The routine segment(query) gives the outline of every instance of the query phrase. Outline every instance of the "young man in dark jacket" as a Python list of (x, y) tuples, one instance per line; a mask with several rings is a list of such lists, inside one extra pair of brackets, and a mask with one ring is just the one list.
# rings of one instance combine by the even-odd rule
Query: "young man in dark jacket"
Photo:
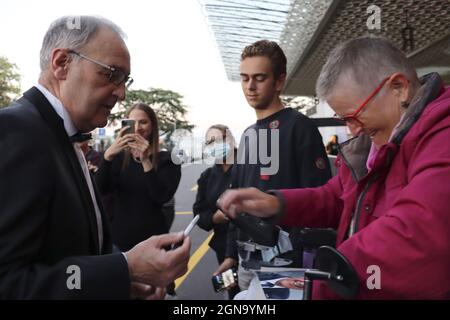
[[(256, 123), (245, 130), (239, 146), (237, 162), (233, 169), (232, 188), (255, 187), (263, 191), (270, 189), (308, 187), (315, 187), (326, 183), (331, 177), (330, 169), (321, 135), (312, 121), (302, 114), (290, 108), (285, 108), (281, 101), (280, 97), (286, 78), (286, 58), (281, 48), (275, 42), (263, 40), (246, 47), (242, 52), (240, 70), (242, 89), (249, 105), (254, 108), (257, 119)], [(227, 241), (226, 259), (215, 273), (222, 272), (238, 263), (237, 245), (236, 240), (248, 240), (246, 234), (230, 224)], [(242, 290), (247, 288), (254, 274), (247, 271), (239, 265), (239, 285)]]

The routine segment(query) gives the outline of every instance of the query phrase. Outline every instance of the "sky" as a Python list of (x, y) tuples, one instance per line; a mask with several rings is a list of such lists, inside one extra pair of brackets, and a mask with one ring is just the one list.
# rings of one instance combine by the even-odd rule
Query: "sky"
[(188, 106), (188, 120), (198, 127), (194, 130), (194, 136), (203, 136), (206, 129), (212, 124), (221, 123), (229, 126), (237, 139), (244, 129), (256, 120), (253, 109), (247, 104), (239, 83), (228, 81), (213, 34), (209, 28), (200, 3), (196, 0), (139, 0), (121, 1), (89, 0), (58, 1), (42, 0), (37, 1), (25, 0), (2, 0), (0, 15), (0, 34), (1, 38), (0, 55), (7, 57), (9, 61), (17, 65), (22, 76), (21, 87), (24, 92), (38, 81), (39, 69), (39, 53), (43, 37), (51, 22), (62, 15), (99, 15), (111, 20), (120, 26), (127, 35), (127, 43), (131, 56), (131, 76), (135, 79), (131, 89), (161, 88), (176, 91), (184, 96), (184, 104)]

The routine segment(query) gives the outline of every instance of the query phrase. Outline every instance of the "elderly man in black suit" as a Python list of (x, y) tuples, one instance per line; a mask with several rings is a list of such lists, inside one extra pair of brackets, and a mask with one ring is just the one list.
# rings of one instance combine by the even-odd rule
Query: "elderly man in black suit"
[[(0, 204), (0, 299), (101, 299), (156, 298), (164, 296), (161, 289), (186, 272), (191, 241), (180, 234), (163, 235), (149, 238), (127, 252), (113, 253), (108, 223), (81, 150), (73, 141), (81, 141), (84, 133), (106, 125), (108, 116), (116, 102), (125, 99), (126, 84), (130, 82), (130, 57), (120, 29), (108, 20), (96, 17), (61, 17), (51, 25), (44, 38), (40, 56), (41, 74), (37, 85), (24, 93), (22, 98), (0, 111)], [(177, 250), (166, 251), (167, 246), (180, 242), (184, 242)]]

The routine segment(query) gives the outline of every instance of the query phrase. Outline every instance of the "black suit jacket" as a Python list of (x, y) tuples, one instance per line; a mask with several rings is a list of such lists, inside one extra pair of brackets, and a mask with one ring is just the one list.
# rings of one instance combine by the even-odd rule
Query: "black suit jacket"
[[(36, 87), (25, 92), (23, 97), (0, 111), (0, 298), (8, 299), (128, 299), (130, 290), (130, 283), (127, 262), (121, 253), (111, 254), (112, 248), (107, 216), (102, 214), (104, 236), (103, 253), (99, 253), (96, 218), (94, 206), (78, 159), (60, 118), (45, 97)], [(69, 267), (76, 265), (80, 273), (80, 289), (69, 289), (75, 274)]]

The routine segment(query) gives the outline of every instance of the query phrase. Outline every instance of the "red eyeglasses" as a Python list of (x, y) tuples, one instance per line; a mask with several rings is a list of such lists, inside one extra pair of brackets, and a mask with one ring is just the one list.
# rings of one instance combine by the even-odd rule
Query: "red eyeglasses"
[(363, 126), (362, 122), (358, 120), (358, 115), (369, 102), (381, 89), (384, 85), (390, 78), (391, 76), (384, 78), (383, 80), (368, 97), (357, 109), (354, 113), (340, 117), (339, 116), (335, 114), (334, 117), (347, 123), (347, 124), (354, 125)]

